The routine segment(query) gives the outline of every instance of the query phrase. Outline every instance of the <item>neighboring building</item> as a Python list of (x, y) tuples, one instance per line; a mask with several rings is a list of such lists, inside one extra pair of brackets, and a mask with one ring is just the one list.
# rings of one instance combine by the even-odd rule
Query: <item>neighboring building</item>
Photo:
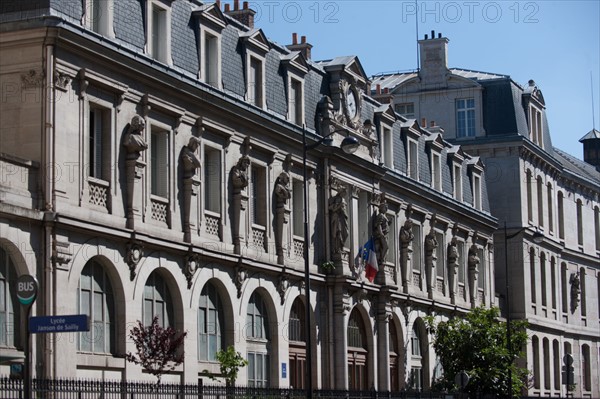
[[(7, 374), (9, 361), (23, 358), (19, 324), (24, 319), (15, 300), (14, 279), (25, 273), (36, 275), (41, 287), (32, 315), (89, 314), (92, 326), (90, 333), (34, 336), (35, 376), (146, 380), (152, 377), (125, 360), (124, 354), (135, 349), (127, 334), (135, 320), (149, 321), (157, 314), (161, 323), (187, 332), (184, 364), (164, 380), (194, 382), (219, 369), (215, 352), (232, 344), (249, 360), (237, 382), (254, 386), (305, 387), (305, 323), (311, 322), (315, 387), (396, 390), (408, 387), (426, 390), (440, 372), (422, 317), (429, 314), (447, 317), (463, 314), (476, 305), (496, 305), (492, 238), (498, 222), (491, 215), (482, 161), (443, 139), (439, 131), (426, 129), (370, 98), (370, 83), (357, 57), (341, 57), (321, 62), (310, 61), (310, 44), (295, 39), (287, 49), (269, 41), (261, 30), (253, 27), (253, 11), (236, 3), (232, 8), (192, 1), (48, 0), (0, 3), (1, 165), (0, 194), (0, 268), (1, 374)], [(303, 132), (310, 145), (330, 132), (336, 145), (344, 139), (343, 129), (360, 141), (354, 156), (323, 145), (308, 152), (308, 180), (303, 182)], [(353, 260), (368, 237), (374, 237), (380, 265), (374, 283), (367, 282)], [(311, 321), (305, 320), (304, 264), (303, 249), (309, 243)], [(304, 242), (303, 209), (308, 211), (310, 243)], [(309, 206), (303, 206), (303, 184), (308, 184)]]
[[(372, 79), (375, 97), (393, 106), (397, 112), (418, 120), (431, 119), (430, 124), (442, 132), (445, 139), (480, 157), (486, 166), (487, 187), (492, 215), (499, 219), (500, 228), (494, 235), (496, 266), (496, 287), (502, 297), (506, 291), (504, 228), (506, 222), (508, 236), (525, 230), (508, 241), (510, 300), (510, 318), (525, 319), (530, 323), (530, 338), (524, 363), (534, 376), (529, 395), (566, 395), (561, 374), (564, 354), (570, 353), (575, 359), (575, 397), (600, 397), (600, 179), (599, 162), (600, 134), (594, 129), (583, 137), (586, 163), (552, 146), (543, 94), (532, 79), (525, 88), (512, 80), (509, 76), (447, 67), (448, 38), (431, 36), (419, 41), (421, 65), (419, 72), (377, 76)], [(545, 234), (542, 244), (532, 242), (535, 231)]]

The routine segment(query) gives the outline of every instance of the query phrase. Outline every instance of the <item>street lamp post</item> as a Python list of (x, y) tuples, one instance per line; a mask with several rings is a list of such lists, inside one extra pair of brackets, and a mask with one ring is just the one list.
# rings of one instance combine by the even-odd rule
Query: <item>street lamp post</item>
[[(306, 129), (303, 125), (303, 178), (304, 228), (304, 264), (305, 274), (304, 278), (305, 288), (305, 332), (306, 354), (306, 383), (307, 399), (312, 399), (313, 395), (312, 372), (311, 373), (312, 363), (312, 344), (310, 318), (311, 314), (310, 295), (310, 275), (309, 252), (310, 240), (308, 222), (308, 201), (307, 178), (307, 152), (317, 147), (335, 133), (343, 131), (347, 132), (347, 130), (336, 130), (322, 137), (316, 142), (308, 145), (306, 141)], [(352, 154), (358, 149), (359, 143), (357, 139), (347, 134), (340, 146), (346, 154)]]
[[(508, 240), (513, 238), (527, 229), (525, 227), (520, 229), (516, 232), (508, 235), (507, 232), (506, 220), (504, 223), (504, 239), (505, 273), (505, 286), (506, 294), (505, 292), (506, 310), (506, 335), (508, 356), (511, 356), (512, 347), (511, 340), (511, 329), (510, 306), (510, 288), (509, 275), (508, 252)], [(512, 368), (509, 366), (508, 375), (508, 398), (512, 399), (513, 395), (512, 384)], [(537, 231), (533, 235), (533, 241), (537, 244), (541, 243), (545, 236)], [(511, 367), (512, 365), (512, 359), (511, 361)]]

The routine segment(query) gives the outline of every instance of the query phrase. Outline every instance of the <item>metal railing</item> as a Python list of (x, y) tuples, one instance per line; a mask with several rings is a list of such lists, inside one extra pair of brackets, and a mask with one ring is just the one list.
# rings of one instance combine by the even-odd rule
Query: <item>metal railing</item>
[[(34, 379), (32, 383), (32, 399), (193, 399), (302, 399), (306, 397), (306, 391), (301, 389), (245, 387), (241, 386), (231, 387), (216, 385), (163, 383), (159, 385), (149, 382), (111, 381), (74, 379)], [(360, 391), (338, 390), (316, 390), (312, 392), (314, 398), (327, 399), (432, 399), (467, 398), (468, 396), (454, 393), (409, 391), (387, 392), (372, 390)], [(0, 399), (24, 399), (23, 380), (0, 377)], [(479, 399), (498, 399), (493, 395), (477, 395)]]

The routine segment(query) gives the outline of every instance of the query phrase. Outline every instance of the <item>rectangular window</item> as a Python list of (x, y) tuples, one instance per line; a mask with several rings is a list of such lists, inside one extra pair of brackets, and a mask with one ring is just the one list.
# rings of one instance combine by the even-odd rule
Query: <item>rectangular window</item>
[(268, 375), (269, 377), (269, 355), (265, 353), (248, 352), (248, 387), (269, 387)]
[(479, 268), (478, 285), (478, 289), (480, 290), (484, 290), (486, 285), (487, 272), (486, 267), (487, 269), (485, 253), (483, 248), (479, 248), (477, 251), (477, 254), (480, 260)]
[(457, 137), (475, 137), (475, 104), (474, 99), (470, 98), (471, 99), (456, 99), (456, 109), (457, 131)]
[(388, 252), (386, 259), (387, 259), (387, 263), (391, 263), (396, 265), (396, 252), (397, 254), (396, 245), (398, 238), (396, 227), (396, 219), (394, 215), (387, 214), (389, 225), (388, 241), (389, 245)]
[(101, 35), (114, 37), (112, 30), (113, 8), (114, 10), (113, 0), (87, 0), (85, 4), (86, 9), (85, 14), (86, 24), (89, 29)]
[(542, 115), (541, 111), (534, 107), (530, 105), (530, 111), (529, 115), (530, 119), (529, 121), (530, 139), (535, 143), (541, 146), (543, 144)]
[(385, 166), (389, 168), (393, 168), (393, 141), (392, 130), (386, 127), (382, 127), (383, 142), (382, 157), (383, 157), (382, 161)]
[(464, 285), (465, 283), (465, 267), (464, 246), (464, 242), (460, 241), (457, 243), (458, 259), (458, 283)]
[(209, 147), (204, 147), (204, 176), (205, 198), (205, 208), (206, 210), (220, 214), (221, 212), (221, 154), (219, 150)]
[(248, 81), (248, 101), (257, 106), (263, 108), (263, 83), (262, 62), (254, 57), (251, 57), (250, 62), (250, 67)]
[(454, 188), (453, 186), (454, 192), (454, 198), (458, 201), (462, 201), (462, 175), (461, 166), (459, 165), (454, 165), (453, 168), (453, 176), (454, 182), (453, 180)]
[(103, 180), (108, 181), (110, 174), (110, 138), (111, 134), (110, 123), (111, 117), (110, 110), (90, 104), (89, 117), (89, 176)]
[(370, 223), (369, 202), (369, 194), (366, 192), (361, 190), (359, 194), (358, 203), (358, 220), (359, 244), (362, 245), (366, 243), (369, 239), (371, 233), (369, 227)]
[(419, 272), (421, 271), (422, 255), (422, 243), (421, 230), (421, 226), (413, 223), (412, 229), (414, 238), (412, 242), (413, 247), (412, 260), (412, 266), (413, 270)]
[(547, 196), (548, 218), (548, 223), (549, 231), (553, 231), (554, 227), (553, 208), (553, 200), (552, 185), (548, 183), (547, 188)]
[(418, 145), (416, 141), (410, 140), (409, 139), (408, 143), (407, 169), (408, 169), (407, 173), (409, 177), (415, 180), (418, 180)]
[(564, 234), (564, 205), (563, 203), (564, 201), (562, 192), (559, 192), (557, 198), (557, 213), (558, 223), (559, 237), (560, 239), (564, 239), (565, 235)]
[(252, 164), (251, 169), (251, 222), (253, 224), (265, 227), (267, 224), (266, 209), (267, 205), (266, 196), (266, 169), (256, 164)]
[(541, 177), (537, 177), (537, 191), (538, 221), (539, 226), (542, 227), (544, 226), (544, 220), (543, 199), (543, 183)]
[(436, 265), (436, 271), (437, 277), (443, 279), (445, 275), (445, 256), (444, 252), (445, 246), (444, 234), (436, 232), (435, 234), (436, 238), (438, 244), (436, 248), (436, 258), (437, 256)]
[(168, 140), (169, 136), (168, 132), (160, 130), (160, 129), (153, 126), (151, 128), (151, 194), (159, 196), (164, 198), (168, 198), (168, 175), (169, 171), (168, 154)]
[(583, 204), (581, 200), (577, 200), (576, 204), (577, 218), (577, 236), (578, 244), (579, 246), (583, 246), (584, 242), (583, 231)]
[(289, 114), (290, 120), (294, 123), (298, 125), (303, 125), (303, 101), (302, 84), (299, 80), (291, 79), (290, 91), (289, 106)]
[(394, 108), (395, 108), (395, 112), (396, 112), (401, 115), (408, 119), (414, 119), (415, 115), (414, 108), (414, 103), (405, 103), (401, 104), (396, 104)]
[(435, 190), (441, 191), (441, 158), (439, 154), (432, 152), (431, 156), (431, 160), (432, 186)]
[(216, 36), (204, 31), (203, 54), (204, 80), (209, 85), (216, 87), (220, 87), (219, 80), (219, 38)]
[(151, 50), (151, 56), (155, 59), (162, 62), (167, 63), (168, 54), (167, 53), (167, 42), (169, 39), (167, 29), (168, 29), (167, 14), (167, 10), (159, 6), (155, 3), (151, 3), (151, 18), (150, 41), (149, 46)]
[(297, 179), (293, 179), (292, 188), (292, 213), (293, 235), (300, 237), (304, 237), (303, 210), (304, 212), (303, 184), (301, 180)]
[[(596, 250), (600, 252), (600, 209), (597, 205), (594, 209), (594, 222), (595, 238), (595, 242)], [(600, 296), (600, 290), (599, 292), (599, 298)]]
[(481, 210), (482, 208), (481, 195), (481, 180), (480, 176), (476, 175), (473, 175), (473, 206), (477, 209)]

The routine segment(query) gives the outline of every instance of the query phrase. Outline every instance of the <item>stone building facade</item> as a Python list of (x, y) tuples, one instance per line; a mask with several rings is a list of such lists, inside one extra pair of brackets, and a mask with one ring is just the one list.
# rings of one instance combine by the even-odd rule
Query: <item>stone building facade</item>
[[(303, 39), (285, 47), (272, 43), (253, 23), (253, 10), (243, 7), (179, 0), (112, 1), (51, 0), (34, 2), (1, 2), (0, 11), (1, 154), (0, 249), (1, 374), (8, 373), (7, 364), (23, 358), (21, 327), (24, 318), (15, 299), (14, 280), (22, 274), (36, 275), (41, 287), (32, 315), (89, 314), (92, 329), (87, 333), (34, 335), (33, 355), (35, 376), (146, 380), (152, 377), (123, 357), (135, 347), (126, 334), (138, 319), (147, 323), (157, 314), (161, 323), (186, 332), (184, 364), (163, 380), (193, 383), (219, 370), (215, 352), (232, 345), (249, 360), (237, 383), (256, 386), (305, 387), (306, 323), (311, 323), (314, 387), (391, 390), (406, 388), (427, 389), (440, 372), (423, 319), (427, 314), (442, 318), (463, 314), (475, 306), (497, 304), (493, 244), (497, 220), (491, 216), (484, 163), (445, 140), (439, 130), (426, 128), (371, 97), (370, 83), (357, 57), (340, 57), (321, 62), (310, 60), (310, 44)], [(360, 247), (373, 236), (379, 258), (379, 271), (371, 284), (355, 261)], [(358, 152), (348, 156), (336, 148), (348, 134), (359, 141)], [(309, 245), (311, 292), (304, 291), (304, 246)], [(303, 164), (303, 137), (309, 146), (329, 134), (334, 143), (311, 149)], [(308, 212), (309, 242), (304, 241), (303, 210)], [(308, 190), (308, 204), (303, 201), (304, 184)], [(303, 316), (310, 305), (310, 321)]]
[[(443, 130), (443, 138), (482, 158), (487, 168), (487, 186), (492, 215), (499, 219), (499, 229), (494, 235), (496, 267), (496, 288), (502, 298), (509, 288), (511, 318), (528, 320), (530, 340), (522, 363), (531, 371), (533, 380), (528, 394), (541, 396), (566, 394), (565, 378), (561, 374), (566, 353), (572, 355), (575, 378), (574, 396), (583, 397), (600, 397), (600, 172), (597, 167), (597, 152), (600, 136), (594, 129), (581, 139), (585, 150), (584, 162), (553, 146), (546, 116), (546, 104), (540, 89), (532, 79), (523, 87), (506, 75), (448, 67), (448, 38), (432, 34), (419, 41), (421, 65), (419, 72), (377, 76), (372, 79), (374, 97), (393, 106), (396, 111), (408, 117), (419, 119), (430, 119), (429, 128)], [(534, 243), (535, 232), (545, 235), (542, 243)], [(505, 231), (508, 244), (505, 248)]]

